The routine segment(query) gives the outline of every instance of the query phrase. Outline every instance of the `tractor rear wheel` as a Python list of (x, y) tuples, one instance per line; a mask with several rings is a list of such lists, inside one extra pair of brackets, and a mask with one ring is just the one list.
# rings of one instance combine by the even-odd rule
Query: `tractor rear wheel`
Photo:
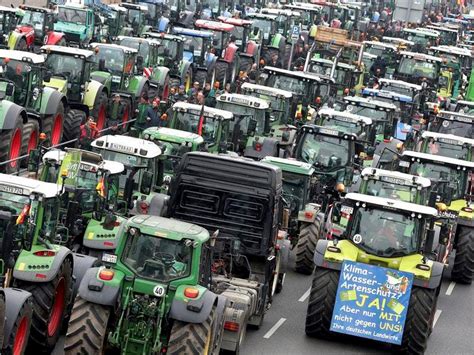
[(472, 282), (474, 271), (474, 231), (472, 228), (460, 227), (459, 233), (457, 237), (456, 250), (454, 263), (451, 275), (452, 279), (460, 283), (465, 284), (471, 284)]
[(215, 64), (214, 73), (214, 81), (219, 81), (224, 87), (226, 83), (228, 78), (227, 79), (227, 75), (229, 64), (229, 63), (223, 61), (219, 61)]
[(24, 302), (15, 320), (10, 334), (9, 339), (4, 339), (2, 353), (15, 355), (20, 354), (24, 354), (26, 350), (27, 345), (31, 327), (33, 310), (31, 300), (27, 300), (29, 301)]
[(28, 48), (27, 43), (25, 38), (21, 38), (16, 47), (15, 50), (22, 51), (28, 51)]
[(241, 58), (240, 56), (239, 68), (239, 72), (241, 71), (246, 72), (248, 73), (251, 69), (254, 62), (253, 58), (251, 57), (242, 56)]
[(201, 87), (204, 87), (204, 85), (207, 81), (207, 72), (206, 72), (202, 70), (198, 70), (195, 75), (194, 77), (194, 81), (200, 83)]
[(426, 347), (428, 338), (430, 334), (433, 325), (434, 315), (436, 310), (437, 290), (418, 287), (412, 287), (409, 305), (405, 322), (402, 343), (397, 349), (397, 352), (409, 354), (424, 354)]
[(55, 346), (60, 335), (63, 323), (63, 319), (67, 316), (66, 311), (71, 300), (72, 296), (73, 281), (72, 276), (72, 265), (70, 259), (65, 259), (59, 271), (54, 279), (46, 283), (30, 283), (17, 280), (17, 287), (29, 291), (33, 296), (33, 318), (30, 337), (30, 345), (38, 349), (46, 351), (51, 351)]
[(68, 327), (65, 342), (64, 350), (66, 355), (87, 354), (102, 354), (105, 348), (105, 344), (107, 335), (107, 327), (110, 315), (110, 310), (102, 305), (92, 303), (84, 300), (79, 296), (77, 296), (74, 305)]
[(58, 106), (55, 114), (47, 117), (44, 119), (42, 127), (42, 132), (46, 133), (49, 140), (51, 146), (54, 146), (60, 144), (63, 138), (64, 113), (65, 112), (63, 103), (60, 103)]
[[(19, 114), (15, 119), (15, 123), (13, 129), (9, 130), (0, 130), (0, 162), (3, 162), (19, 158), (21, 155), (22, 148), (23, 124), (22, 118)], [(0, 167), (0, 171), (9, 174), (13, 173), (18, 170), (19, 166), (19, 161), (14, 161)]]
[(100, 132), (102, 130), (106, 127), (107, 121), (107, 109), (108, 99), (106, 93), (102, 92), (99, 97), (98, 97), (93, 110), (92, 115), (95, 119), (96, 120), (97, 128)]
[(335, 304), (338, 285), (340, 275), (339, 271), (321, 268), (316, 268), (313, 280), (309, 298), (306, 318), (305, 331), (308, 336), (315, 337), (320, 337), (324, 338), (329, 336), (332, 315)]
[(64, 131), (63, 140), (66, 142), (71, 141), (76, 139), (77, 140), (69, 145), (73, 146), (77, 146), (78, 142), (78, 139), (80, 135), (80, 127), (82, 123), (86, 121), (86, 115), (83, 111), (71, 109), (66, 115), (66, 119), (64, 123)]
[(215, 344), (215, 340), (218, 338), (218, 334), (214, 334), (213, 330), (217, 317), (214, 308), (204, 323), (188, 323), (175, 320), (170, 334), (170, 338), (168, 344), (167, 354), (174, 355), (184, 354), (195, 355), (205, 355), (218, 354), (220, 349), (220, 344)]
[[(21, 155), (24, 156), (29, 154), (31, 150), (33, 150), (37, 148), (39, 140), (39, 125), (37, 121), (33, 120), (29, 120), (26, 124), (24, 124), (23, 132), (22, 147), (22, 151)], [(24, 159), (21, 163), (22, 168), (27, 166), (27, 159)]]
[(316, 246), (317, 242), (321, 237), (322, 229), (324, 220), (324, 216), (322, 213), (318, 213), (313, 223), (304, 225), (300, 229), (300, 231), (296, 248), (296, 262), (295, 271), (299, 273), (309, 275), (313, 272), (314, 268), (314, 264), (313, 259)]

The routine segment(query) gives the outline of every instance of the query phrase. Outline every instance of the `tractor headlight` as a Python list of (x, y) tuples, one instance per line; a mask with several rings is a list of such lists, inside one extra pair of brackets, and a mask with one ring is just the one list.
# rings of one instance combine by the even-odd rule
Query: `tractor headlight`
[(38, 99), (39, 95), (39, 88), (34, 88), (32, 94), (32, 98), (35, 102)]

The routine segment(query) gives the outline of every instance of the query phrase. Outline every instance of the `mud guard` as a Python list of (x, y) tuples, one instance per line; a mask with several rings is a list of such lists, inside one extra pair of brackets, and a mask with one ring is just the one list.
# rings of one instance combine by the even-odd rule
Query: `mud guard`
[[(167, 76), (168, 78), (169, 76), (169, 68), (163, 66), (159, 66), (159, 67), (154, 68), (153, 72), (152, 77), (154, 80), (158, 85), (161, 89), (165, 84)], [(159, 74), (155, 76), (155, 73)]]
[(59, 43), (59, 41), (65, 37), (65, 34), (61, 32), (57, 32), (53, 31), (48, 34), (47, 39), (45, 44), (48, 45), (55, 45)]
[[(89, 110), (92, 111), (100, 98), (103, 91), (107, 89), (99, 82), (94, 80), (92, 80), (88, 83), (87, 88), (83, 100), (83, 104), (87, 106), (88, 106)], [(105, 92), (107, 94), (106, 90)]]
[(4, 339), (9, 339), (14, 325), (19, 313), (23, 306), (27, 302), (32, 302), (31, 299), (32, 295), (30, 292), (16, 288), (5, 288), (3, 289), (5, 296), (5, 318), (4, 335)]
[(106, 306), (115, 306), (121, 290), (120, 286), (115, 287), (111, 285), (121, 285), (124, 274), (116, 270), (114, 272), (115, 274), (112, 282), (105, 282), (97, 279), (97, 275), (100, 269), (98, 266), (87, 270), (79, 286), (78, 295), (83, 299), (89, 302)]
[[(16, 279), (28, 282), (39, 283), (45, 283), (49, 282), (55, 278), (59, 271), (63, 263), (66, 258), (70, 258), (74, 269), (74, 262), (72, 252), (67, 248), (63, 246), (59, 246), (54, 257), (54, 259), (49, 269), (50, 270), (41, 270), (42, 278), (37, 278), (38, 270), (20, 270), (24, 268), (20, 266), (24, 264), (22, 256), (24, 256), (30, 260), (33, 258), (37, 259), (37, 264), (44, 263), (41, 256), (35, 256), (30, 252), (23, 251), (18, 258), (15, 264), (15, 267), (13, 271), (13, 277)], [(31, 260), (30, 262), (25, 264), (34, 264)]]
[(212, 291), (206, 290), (202, 296), (197, 300), (191, 300), (186, 302), (183, 300), (173, 299), (170, 310), (169, 317), (175, 320), (190, 323), (204, 323), (210, 314), (215, 303), (217, 298), (219, 307), (219, 299), (222, 303), (222, 300), (214, 293)]
[(81, 282), (88, 269), (92, 268), (96, 262), (97, 258), (77, 253), (73, 253), (73, 259), (74, 263), (73, 274), (74, 283), (73, 290), (73, 299), (74, 299), (78, 291)]
[(170, 196), (165, 194), (157, 193), (152, 198), (150, 202), (149, 213), (149, 215), (156, 216), (166, 216), (167, 213)]
[(26, 37), (25, 33), (18, 32), (16, 31), (12, 31), (9, 36), (8, 39), (8, 49), (13, 50), (17, 50), (17, 46), (22, 38), (25, 38), (26, 41)]
[(191, 62), (184, 60), (180, 70), (180, 80), (181, 84), (185, 84), (184, 81), (185, 81), (185, 77), (187, 72), (191, 66)]
[(10, 101), (2, 100), (0, 103), (0, 112), (4, 113), (0, 117), (0, 129), (5, 130), (10, 130), (14, 128), (16, 119), (19, 115), (23, 118), (23, 123), (27, 123), (27, 114), (26, 110), (22, 107)]
[(211, 71), (213, 70), (218, 59), (214, 54), (209, 54), (207, 59), (206, 62), (206, 66), (208, 74), (213, 72)]
[(286, 239), (279, 243), (280, 245), (280, 252), (281, 256), (280, 261), (280, 273), (286, 273), (288, 270), (289, 262), (289, 258), (291, 246), (291, 244), (290, 240)]
[(439, 287), (441, 283), (444, 269), (444, 264), (441, 263), (436, 261), (433, 261), (430, 278), (429, 280), (421, 280), (417, 278), (413, 278), (413, 285), (419, 287), (431, 289), (435, 289)]
[(66, 98), (63, 94), (56, 90), (52, 88), (48, 87), (44, 87), (43, 92), (41, 105), (39, 111), (41, 115), (54, 115), (57, 111), (58, 106), (62, 101), (66, 109), (66, 102), (67, 102)]

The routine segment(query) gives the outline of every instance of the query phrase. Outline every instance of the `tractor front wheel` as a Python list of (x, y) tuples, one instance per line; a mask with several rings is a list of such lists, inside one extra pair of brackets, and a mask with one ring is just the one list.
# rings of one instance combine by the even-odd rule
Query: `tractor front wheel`
[(4, 339), (3, 349), (2, 353), (8, 354), (19, 355), (25, 353), (28, 342), (29, 335), (32, 322), (32, 314), (33, 312), (31, 300), (26, 300), (28, 301), (24, 302), (15, 320), (10, 334), (9, 339)]
[(63, 138), (64, 113), (64, 106), (62, 102), (58, 106), (55, 114), (47, 117), (44, 119), (42, 127), (42, 132), (46, 133), (49, 139), (50, 145), (53, 146), (60, 144)]
[(83, 111), (71, 109), (67, 113), (65, 122), (64, 123), (64, 141), (67, 142), (74, 140), (77, 140), (69, 145), (76, 146), (78, 142), (78, 139), (80, 135), (80, 127), (82, 123), (86, 121), (86, 115)]
[(324, 215), (320, 213), (316, 217), (314, 222), (310, 224), (305, 224), (301, 226), (297, 244), (296, 247), (296, 262), (295, 271), (299, 273), (304, 274), (310, 275), (314, 269), (314, 265), (313, 258), (316, 245), (321, 236), (324, 219)]
[(101, 354), (104, 352), (107, 333), (107, 327), (110, 315), (110, 310), (101, 305), (88, 302), (77, 296), (74, 305), (69, 323), (65, 341), (65, 355), (92, 354)]
[[(22, 151), (21, 156), (28, 155), (30, 151), (35, 149), (38, 147), (39, 137), (39, 126), (38, 122), (34, 120), (29, 120), (24, 126), (23, 130)], [(23, 167), (27, 167), (27, 158), (21, 162)]]
[(100, 132), (102, 130), (106, 127), (107, 121), (107, 109), (108, 99), (106, 93), (102, 92), (98, 98), (95, 100), (97, 100), (93, 110), (92, 115), (95, 119), (97, 124), (97, 128)]
[(436, 310), (437, 294), (437, 290), (418, 287), (413, 287), (411, 292), (409, 306), (404, 327), (403, 337), (401, 346), (396, 349), (399, 352), (407, 354), (424, 354), (429, 336), (433, 325), (434, 315)]
[(451, 275), (452, 279), (460, 283), (465, 284), (471, 284), (472, 282), (474, 271), (474, 230), (470, 228), (460, 227), (459, 233), (457, 237), (456, 250), (454, 263)]
[(308, 336), (324, 338), (329, 336), (332, 315), (335, 304), (338, 285), (340, 275), (339, 271), (320, 268), (316, 268), (313, 280), (309, 298), (306, 318), (305, 331)]
[(214, 308), (204, 323), (188, 323), (175, 320), (170, 334), (170, 338), (168, 344), (167, 354), (174, 355), (184, 354), (201, 355), (205, 355), (218, 354), (220, 349), (220, 344), (216, 344), (216, 340), (220, 336), (214, 332), (217, 316)]
[[(13, 129), (9, 130), (0, 130), (0, 162), (3, 162), (15, 159), (17, 159), (21, 156), (23, 135), (23, 125), (22, 118), (20, 115), (16, 117), (15, 122)], [(19, 167), (19, 161), (13, 161), (5, 165), (0, 166), (0, 171), (9, 174), (13, 173), (17, 171)]]
[(229, 63), (223, 61), (219, 61), (215, 64), (214, 73), (214, 81), (219, 81), (221, 84), (223, 88), (227, 82), (227, 76), (228, 71)]
[(60, 269), (54, 279), (46, 283), (33, 283), (17, 281), (17, 287), (29, 291), (33, 296), (33, 317), (30, 338), (30, 345), (36, 348), (45, 351), (51, 351), (55, 346), (60, 335), (64, 319), (67, 316), (66, 311), (71, 300), (72, 296), (73, 281), (72, 276), (72, 265), (70, 259), (65, 259)]

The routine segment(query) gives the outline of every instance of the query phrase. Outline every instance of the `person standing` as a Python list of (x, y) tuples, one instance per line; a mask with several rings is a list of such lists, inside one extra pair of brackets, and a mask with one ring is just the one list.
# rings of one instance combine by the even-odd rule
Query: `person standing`
[(93, 118), (94, 117), (90, 116), (89, 117), (85, 123), (84, 123), (80, 126), (79, 147), (80, 149), (89, 150), (91, 149), (91, 145), (92, 141), (99, 137), (99, 132), (96, 123)]

